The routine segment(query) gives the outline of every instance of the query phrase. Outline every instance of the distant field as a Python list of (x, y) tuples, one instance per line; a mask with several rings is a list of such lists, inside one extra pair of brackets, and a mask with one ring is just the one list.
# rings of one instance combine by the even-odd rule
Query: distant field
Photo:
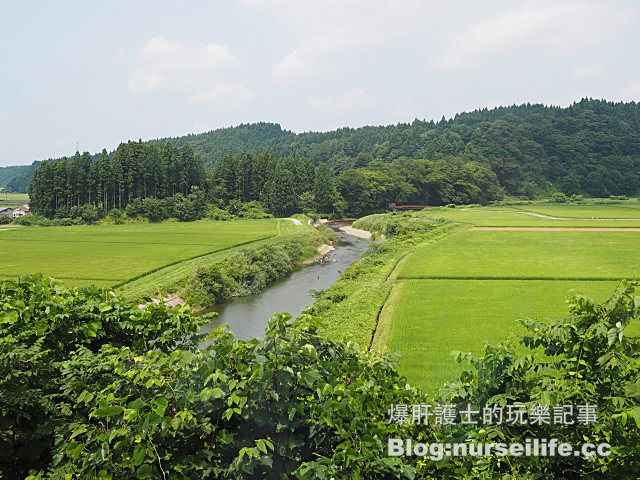
[[(450, 356), (452, 349), (480, 354), (485, 341), (496, 343), (502, 341), (509, 333), (525, 331), (515, 320), (525, 316), (539, 318), (562, 316), (567, 313), (565, 297), (572, 288), (604, 301), (610, 295), (621, 278), (635, 278), (640, 270), (640, 232), (629, 229), (622, 231), (578, 231), (551, 230), (543, 231), (499, 231), (463, 230), (417, 250), (403, 260), (391, 277), (396, 284), (384, 309), (374, 343), (375, 348), (400, 352), (400, 370), (413, 383), (434, 392), (447, 381), (455, 380), (461, 371)], [(509, 207), (514, 209), (471, 208), (439, 209), (421, 213), (430, 216), (441, 216), (473, 226), (534, 227), (640, 227), (640, 206), (630, 202), (622, 205), (564, 205)], [(578, 220), (553, 220), (522, 214), (524, 208), (533, 213)], [(636, 328), (630, 332), (638, 335), (640, 329)], [(604, 217), (617, 220), (597, 220)]]
[(633, 278), (640, 270), (640, 232), (570, 232), (542, 231), (536, 232), (524, 231), (463, 231), (450, 236), (433, 245), (417, 250), (399, 271), (398, 278), (520, 278), (527, 279), (550, 278), (605, 279)]
[(399, 360), (402, 374), (413, 384), (435, 391), (448, 381), (453, 381), (462, 370), (460, 365), (455, 363), (450, 353), (456, 349), (478, 355), (482, 352), (483, 342), (499, 343), (511, 333), (524, 333), (524, 328), (515, 320), (525, 317), (543, 319), (567, 314), (566, 296), (571, 289), (605, 300), (614, 290), (618, 282), (536, 281), (515, 280), (511, 281), (445, 280), (403, 281), (403, 291), (393, 314), (393, 326), (389, 340), (388, 351), (401, 353)]
[[(450, 220), (480, 226), (505, 226), (560, 227), (640, 227), (640, 201), (636, 209), (635, 204), (615, 205), (595, 205), (591, 206), (577, 205), (540, 206), (530, 205), (515, 207), (454, 208), (440, 208), (421, 212), (425, 216), (441, 217)], [(537, 214), (569, 219), (571, 220), (557, 220), (539, 217), (530, 214)]]
[(94, 284), (104, 286), (110, 286), (173, 263), (218, 251), (240, 244), (254, 241), (274, 235), (276, 231), (277, 220), (246, 220), (230, 222), (201, 221), (189, 223), (172, 223), (121, 225), (99, 225), (64, 227), (28, 227), (0, 229), (0, 245), (4, 253), (0, 271), (0, 277), (14, 277), (27, 272), (32, 273), (39, 272), (59, 279), (70, 285)]
[(640, 202), (634, 203), (627, 203), (619, 205), (556, 205), (534, 206), (528, 206), (526, 211), (530, 211), (556, 217), (571, 218), (579, 218), (600, 220), (611, 219), (633, 219), (640, 220)]
[(24, 204), (29, 202), (29, 198), (28, 194), (14, 193), (8, 193), (0, 192), (0, 208), (5, 207), (13, 207), (20, 206)]

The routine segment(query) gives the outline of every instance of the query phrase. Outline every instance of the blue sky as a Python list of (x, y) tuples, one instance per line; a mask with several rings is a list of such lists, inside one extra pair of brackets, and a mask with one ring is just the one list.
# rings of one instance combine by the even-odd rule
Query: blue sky
[(247, 122), (271, 121), (295, 132), (409, 122), (415, 118), (434, 119), (477, 108), (533, 102), (565, 106), (586, 96), (617, 101), (640, 101), (640, 3), (634, 0), (580, 1), (453, 0), (448, 2), (425, 0), (273, 0), (183, 1), (111, 0), (107, 2), (5, 0), (0, 18), (0, 166), (30, 163), (35, 160), (74, 154), (77, 144), (81, 151), (113, 150), (121, 141), (184, 135)]

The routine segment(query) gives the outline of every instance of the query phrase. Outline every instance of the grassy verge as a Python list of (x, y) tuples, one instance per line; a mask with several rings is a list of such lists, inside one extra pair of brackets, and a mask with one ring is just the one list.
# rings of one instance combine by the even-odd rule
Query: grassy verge
[[(450, 223), (432, 223), (423, 225), (423, 229), (410, 235), (393, 236), (384, 243), (373, 243), (360, 259), (344, 271), (340, 279), (329, 288), (321, 292), (313, 303), (304, 312), (323, 317), (325, 321), (328, 335), (339, 338), (351, 338), (365, 348), (371, 344), (381, 311), (391, 291), (394, 270), (403, 257), (415, 250), (416, 247), (436, 242), (463, 227)], [(367, 228), (361, 222), (357, 228)]]
[[(271, 235), (238, 244), (207, 254), (188, 259), (178, 261), (132, 279), (118, 286), (118, 292), (128, 299), (133, 300), (139, 300), (152, 296), (161, 297), (168, 293), (173, 293), (183, 288), (190, 277), (200, 270), (224, 263), (239, 251), (250, 247), (254, 248), (266, 245), (279, 245), (293, 237), (313, 235), (317, 242), (318, 237), (313, 228), (307, 225), (297, 225), (288, 219), (277, 219), (274, 231)], [(308, 242), (304, 251), (305, 259), (317, 254), (312, 242)]]

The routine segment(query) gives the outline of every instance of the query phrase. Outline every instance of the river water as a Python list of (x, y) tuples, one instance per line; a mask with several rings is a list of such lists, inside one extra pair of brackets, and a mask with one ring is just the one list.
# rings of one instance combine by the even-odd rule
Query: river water
[(369, 245), (371, 241), (338, 232), (339, 243), (336, 249), (325, 256), (323, 263), (318, 263), (303, 267), (295, 271), (288, 277), (273, 284), (261, 293), (244, 297), (237, 297), (218, 305), (214, 308), (219, 314), (210, 325), (202, 326), (201, 333), (208, 333), (211, 329), (224, 324), (228, 324), (231, 330), (239, 339), (262, 338), (269, 318), (275, 313), (284, 312), (291, 313), (293, 317), (298, 316), (306, 306), (314, 301), (313, 291), (326, 289), (336, 281), (344, 270), (359, 258)]

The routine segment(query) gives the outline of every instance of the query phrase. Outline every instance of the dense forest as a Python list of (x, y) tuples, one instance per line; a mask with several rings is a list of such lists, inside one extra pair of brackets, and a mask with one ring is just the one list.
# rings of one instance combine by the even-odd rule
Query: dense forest
[(374, 161), (389, 163), (402, 158), (437, 160), (453, 158), (476, 162), (489, 167), (497, 176), (507, 194), (533, 196), (553, 188), (568, 194), (584, 194), (593, 196), (632, 195), (637, 193), (640, 186), (640, 103), (616, 103), (599, 100), (584, 99), (566, 108), (530, 104), (477, 110), (437, 122), (416, 120), (411, 123), (377, 127), (345, 128), (329, 132), (296, 134), (282, 130), (279, 125), (261, 124), (247, 125), (173, 139), (177, 143), (188, 142), (201, 154), (206, 165), (215, 165), (225, 152), (267, 151), (280, 156), (295, 154), (308, 158), (315, 164), (327, 163), (336, 174), (346, 170), (364, 167)]
[[(260, 201), (270, 213), (281, 214), (312, 208), (319, 212), (337, 211), (357, 215), (384, 209), (390, 202), (440, 205), (452, 203), (484, 203), (501, 198), (503, 194), (529, 198), (556, 192), (602, 197), (613, 195), (637, 195), (640, 191), (640, 104), (585, 99), (566, 108), (529, 104), (478, 110), (435, 122), (416, 120), (407, 124), (345, 128), (323, 133), (308, 132), (297, 134), (284, 130), (277, 124), (260, 123), (222, 129), (200, 134), (129, 145), (152, 152), (151, 157), (158, 158), (170, 143), (176, 152), (188, 147), (208, 173), (206, 182), (210, 201)], [(156, 193), (140, 185), (123, 193), (124, 197), (167, 194), (161, 190)], [(123, 200), (112, 197), (101, 202), (104, 208), (121, 205)], [(151, 177), (162, 170), (153, 167), (153, 161), (148, 163)], [(328, 182), (324, 192), (318, 192), (319, 182)], [(108, 157), (113, 163), (122, 145)]]
[(34, 170), (41, 162), (37, 161), (30, 165), (0, 167), (0, 191), (26, 193)]
[(64, 157), (57, 160), (45, 161), (35, 170), (29, 186), (32, 211), (45, 216), (65, 216), (72, 208), (87, 205), (95, 205), (105, 210), (124, 209), (136, 199), (157, 198), (165, 198), (177, 195), (189, 196), (192, 188), (204, 186), (206, 182), (204, 166), (188, 144), (176, 149), (169, 141), (162, 148), (155, 144), (147, 144), (140, 142), (128, 142), (120, 145), (112, 157), (104, 150), (96, 161), (92, 161), (90, 153), (78, 154), (71, 159)]

